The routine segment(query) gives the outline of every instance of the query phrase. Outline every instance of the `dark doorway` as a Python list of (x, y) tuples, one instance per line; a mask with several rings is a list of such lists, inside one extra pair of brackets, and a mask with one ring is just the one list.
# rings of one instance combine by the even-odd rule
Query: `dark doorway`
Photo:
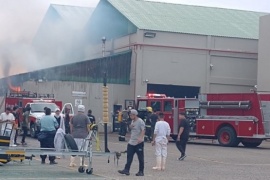
[(191, 98), (198, 97), (199, 91), (200, 93), (200, 87), (188, 86), (167, 85), (157, 84), (147, 84), (147, 93), (151, 93), (164, 94), (168, 97), (182, 98), (186, 97), (187, 98)]

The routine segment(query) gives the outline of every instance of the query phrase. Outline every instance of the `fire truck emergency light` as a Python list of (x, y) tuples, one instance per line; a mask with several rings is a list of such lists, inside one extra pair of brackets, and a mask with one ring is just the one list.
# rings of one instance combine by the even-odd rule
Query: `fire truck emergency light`
[(37, 100), (33, 100), (33, 102), (53, 102), (53, 100), (48, 100), (41, 99)]
[(164, 94), (154, 94), (151, 93), (147, 94), (147, 97), (150, 98), (166, 98), (166, 95)]

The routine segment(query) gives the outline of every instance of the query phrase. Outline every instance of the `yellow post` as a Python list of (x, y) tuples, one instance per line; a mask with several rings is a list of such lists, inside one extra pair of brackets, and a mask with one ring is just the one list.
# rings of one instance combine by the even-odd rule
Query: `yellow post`
[(108, 137), (107, 126), (109, 121), (108, 104), (108, 87), (106, 85), (106, 72), (105, 74), (103, 90), (103, 114), (104, 130), (104, 143), (105, 147), (104, 148), (105, 152), (110, 152), (108, 148), (108, 140), (107, 135)]
[(100, 145), (99, 134), (97, 129), (96, 134), (96, 149), (97, 151), (101, 151)]
[(107, 86), (103, 86), (103, 121), (104, 123), (108, 123), (109, 119), (108, 114), (108, 88)]

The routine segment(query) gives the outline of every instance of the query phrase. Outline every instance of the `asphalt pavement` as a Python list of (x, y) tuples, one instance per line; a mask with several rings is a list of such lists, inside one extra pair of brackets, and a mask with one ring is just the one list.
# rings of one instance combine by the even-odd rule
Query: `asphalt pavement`
[[(126, 161), (126, 154), (123, 154), (120, 158), (118, 163), (114, 160), (114, 156), (110, 156), (108, 164), (108, 156), (93, 156), (93, 175), (78, 172), (78, 167), (68, 167), (69, 163), (69, 157), (57, 159), (58, 165), (41, 165), (39, 157), (35, 157), (30, 163), (30, 166), (27, 160), (23, 164), (16, 162), (11, 162), (0, 168), (0, 179), (86, 179), (108, 179), (113, 180), (120, 179), (146, 179), (161, 180), (165, 179), (202, 180), (221, 180), (225, 179), (236, 180), (261, 180), (270, 179), (270, 160), (269, 156), (270, 146), (270, 142), (265, 141), (257, 148), (246, 148), (240, 145), (239, 147), (233, 148), (219, 146), (216, 141), (208, 140), (192, 140), (187, 146), (187, 158), (183, 161), (178, 161), (179, 153), (173, 142), (169, 143), (168, 148), (168, 155), (166, 169), (165, 171), (159, 171), (151, 170), (155, 163), (154, 147), (149, 143), (145, 143), (145, 177), (136, 177), (135, 175), (138, 170), (138, 161), (136, 155), (134, 157), (129, 176), (122, 175), (117, 172), (117, 170), (123, 169)], [(120, 142), (119, 143), (117, 133), (108, 135), (109, 143), (108, 147), (111, 152), (122, 151), (126, 150), (127, 142)], [(39, 147), (39, 142), (35, 139), (27, 138), (28, 147)], [(104, 149), (103, 135), (101, 135), (101, 149)], [(79, 159), (77, 159), (77, 164), (79, 164)]]

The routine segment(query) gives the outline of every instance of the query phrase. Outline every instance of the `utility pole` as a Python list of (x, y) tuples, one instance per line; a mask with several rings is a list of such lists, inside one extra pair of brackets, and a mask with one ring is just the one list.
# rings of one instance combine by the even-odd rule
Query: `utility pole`
[[(105, 152), (110, 152), (108, 148), (108, 138), (107, 125), (109, 121), (108, 104), (108, 95), (107, 78), (107, 72), (106, 74), (107, 69), (105, 69), (103, 79), (103, 115), (104, 131), (104, 142)], [(105, 49), (106, 37), (102, 37), (102, 53), (103, 59), (105, 56)]]

